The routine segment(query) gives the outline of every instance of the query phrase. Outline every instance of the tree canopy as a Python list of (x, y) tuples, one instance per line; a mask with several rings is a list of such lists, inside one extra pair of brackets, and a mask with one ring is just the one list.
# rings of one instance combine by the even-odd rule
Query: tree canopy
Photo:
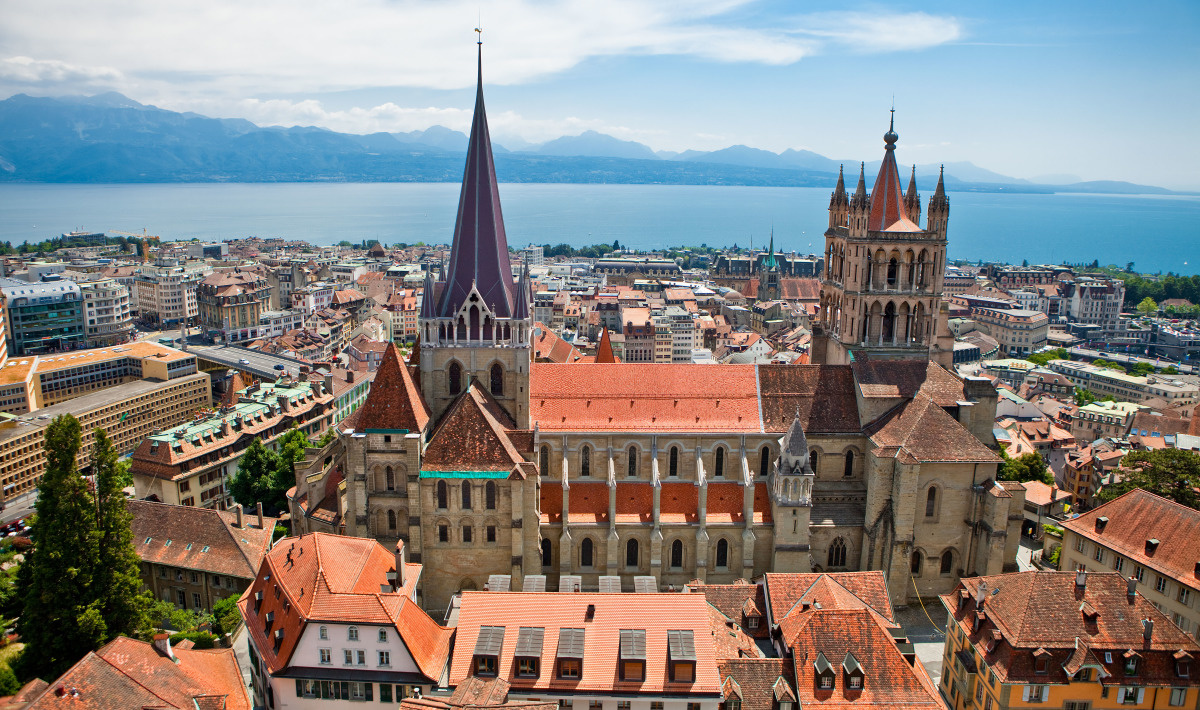
[(1044, 367), (1052, 360), (1069, 360), (1069, 352), (1064, 348), (1058, 348), (1056, 349), (1034, 353), (1028, 356), (1026, 360)]
[(1054, 485), (1053, 473), (1049, 471), (1046, 463), (1039, 453), (1035, 452), (1027, 453), (1016, 458), (1011, 457), (1003, 447), (1001, 447), (1001, 454), (1003, 461), (999, 467), (998, 476), (999, 480), (1023, 482), (1039, 481), (1048, 485)]
[(1137, 312), (1143, 315), (1152, 315), (1156, 313), (1158, 309), (1158, 304), (1151, 297), (1147, 296), (1139, 302), (1136, 308)]
[(1102, 487), (1098, 493), (1099, 500), (1107, 502), (1135, 488), (1140, 488), (1195, 509), (1200, 509), (1200, 494), (1196, 493), (1200, 485), (1200, 454), (1182, 449), (1161, 449), (1161, 450), (1129, 452), (1122, 460), (1122, 468), (1127, 469), (1121, 481)]
[(286, 491), (295, 485), (294, 464), (302, 459), (310, 443), (304, 432), (294, 427), (278, 439), (278, 451), (265, 447), (259, 438), (254, 439), (243, 454), (236, 473), (230, 483), (230, 491), (236, 501), (244, 506), (252, 507), (261, 502), (267, 511), (274, 513), (287, 509)]

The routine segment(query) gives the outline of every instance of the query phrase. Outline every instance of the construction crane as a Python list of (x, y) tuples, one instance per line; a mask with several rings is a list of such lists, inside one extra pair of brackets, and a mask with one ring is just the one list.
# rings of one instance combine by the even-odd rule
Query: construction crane
[(148, 238), (162, 239), (156, 235), (148, 235), (145, 227), (142, 234), (114, 230), (110, 230), (112, 234), (134, 237), (139, 239), (139, 244), (141, 255), (141, 260), (143, 264), (149, 263), (149, 245)]

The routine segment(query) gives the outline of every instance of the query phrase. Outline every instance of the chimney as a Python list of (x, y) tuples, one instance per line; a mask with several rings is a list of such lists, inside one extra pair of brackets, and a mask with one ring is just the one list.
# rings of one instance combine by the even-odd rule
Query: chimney
[(1127, 581), (1127, 595), (1130, 601), (1132, 601), (1136, 594), (1137, 586), (1138, 581), (1136, 577), (1130, 576)]
[(290, 409), (290, 400), (288, 396), (284, 395), (277, 395), (277, 401), (280, 406), (282, 412), (287, 413)]
[(1075, 583), (1078, 592), (1084, 590), (1086, 586), (1086, 579), (1087, 573), (1086, 569), (1079, 569), (1077, 572)]
[(985, 600), (986, 599), (987, 587), (986, 581), (981, 580), (977, 588), (975, 598), (977, 608), (982, 608)]
[(238, 504), (235, 509), (236, 515), (236, 527), (240, 528), (244, 528), (243, 513), (243, 506), (240, 504)]
[(594, 620), (596, 609), (594, 604), (588, 604), (586, 609), (585, 618), (586, 621), (590, 621)]
[(1154, 625), (1154, 623), (1152, 619), (1147, 618), (1142, 621), (1143, 629), (1143, 637), (1146, 642), (1151, 642)]
[(398, 589), (403, 587), (405, 583), (405, 566), (407, 559), (406, 549), (403, 540), (398, 540), (394, 550), (396, 573), (396, 588)]
[(170, 641), (170, 635), (165, 633), (160, 633), (153, 636), (153, 646), (161, 655), (177, 663), (178, 661), (173, 652)]
[(347, 370), (346, 375), (346, 383), (353, 383), (355, 378), (354, 372), (351, 370)]
[(257, 520), (257, 524), (260, 529), (263, 529), (264, 524), (263, 507), (262, 501), (256, 504)]
[(324, 391), (332, 394), (334, 390), (333, 385), (333, 375), (331, 374), (325, 376), (324, 381)]
[(320, 379), (313, 379), (310, 384), (312, 393), (313, 393), (314, 397), (319, 398), (322, 396), (323, 381)]

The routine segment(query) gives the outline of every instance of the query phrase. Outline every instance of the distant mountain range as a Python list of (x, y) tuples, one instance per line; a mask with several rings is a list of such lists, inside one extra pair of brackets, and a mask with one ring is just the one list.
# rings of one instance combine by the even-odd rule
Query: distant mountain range
[[(192, 113), (173, 112), (138, 103), (116, 92), (87, 97), (41, 98), (18, 94), (0, 102), (0, 182), (87, 183), (352, 181), (453, 182), (460, 180), (468, 137), (442, 126), (405, 133), (345, 134), (314, 127), (261, 127), (242, 119), (215, 119)], [(738, 145), (714, 151), (656, 152), (643, 144), (590, 131), (511, 151), (494, 143), (498, 178), (513, 182), (670, 184), (832, 187), (840, 164), (846, 163), (848, 190), (856, 180), (851, 161), (837, 161), (807, 150), (774, 152)], [(1109, 181), (1081, 182), (1076, 176), (1056, 175), (1034, 182), (995, 173), (966, 162), (945, 164), (947, 189), (959, 191), (1043, 193), (1174, 194), (1164, 188)], [(928, 192), (936, 182), (937, 165), (918, 165), (918, 188)], [(866, 164), (868, 179), (874, 179), (879, 161)]]

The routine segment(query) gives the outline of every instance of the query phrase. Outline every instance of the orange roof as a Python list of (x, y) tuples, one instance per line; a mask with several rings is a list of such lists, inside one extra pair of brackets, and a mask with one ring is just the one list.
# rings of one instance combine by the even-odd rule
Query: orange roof
[(611, 344), (608, 329), (603, 328), (601, 340), (597, 348), (597, 352), (595, 358), (595, 363), (608, 364), (617, 363)]
[[(831, 608), (855, 608), (868, 607), (890, 622), (894, 617), (884, 575), (880, 570), (859, 572), (815, 573), (768, 573), (764, 575), (764, 587), (772, 621), (776, 624), (800, 608), (802, 600), (820, 601), (823, 606)], [(842, 591), (832, 592), (833, 586), (840, 587)], [(826, 591), (826, 595), (821, 595), (822, 590)], [(855, 598), (859, 603), (851, 602)]]
[(511, 470), (525, 460), (509, 433), (516, 425), (489, 393), (472, 381), (471, 385), (454, 401), (443, 415), (426, 449), (422, 464), (424, 469), (446, 471), (463, 470), (482, 471)]
[(389, 342), (369, 392), (359, 411), (359, 426), (365, 430), (377, 429), (384, 430), (407, 430), (411, 432), (423, 432), (430, 419), (429, 411), (414, 380), (401, 360), (398, 349)]
[[(629, 593), (621, 594), (583, 593), (572, 594), (463, 591), (448, 684), (456, 685), (472, 674), (474, 652), (481, 626), (503, 626), (504, 632), (497, 665), (500, 675), (518, 692), (555, 692), (621, 694), (667, 694), (690, 697), (718, 695), (720, 686), (706, 600), (702, 594)], [(694, 682), (671, 682), (667, 672), (667, 636), (669, 630), (692, 631), (696, 661)], [(618, 673), (620, 631), (624, 629), (645, 631), (645, 680), (636, 682), (620, 680)], [(554, 672), (560, 629), (584, 629), (584, 648), (581, 674), (578, 680), (562, 680)], [(521, 626), (544, 629), (537, 679), (515, 678), (514, 651)], [(589, 606), (595, 607), (591, 621), (584, 621)]]
[(531, 418), (544, 431), (606, 430), (611, 431), (699, 431), (756, 432), (761, 430), (755, 370), (751, 365), (704, 365), (703, 377), (698, 377), (695, 364), (597, 364), (532, 365), (530, 381)]

